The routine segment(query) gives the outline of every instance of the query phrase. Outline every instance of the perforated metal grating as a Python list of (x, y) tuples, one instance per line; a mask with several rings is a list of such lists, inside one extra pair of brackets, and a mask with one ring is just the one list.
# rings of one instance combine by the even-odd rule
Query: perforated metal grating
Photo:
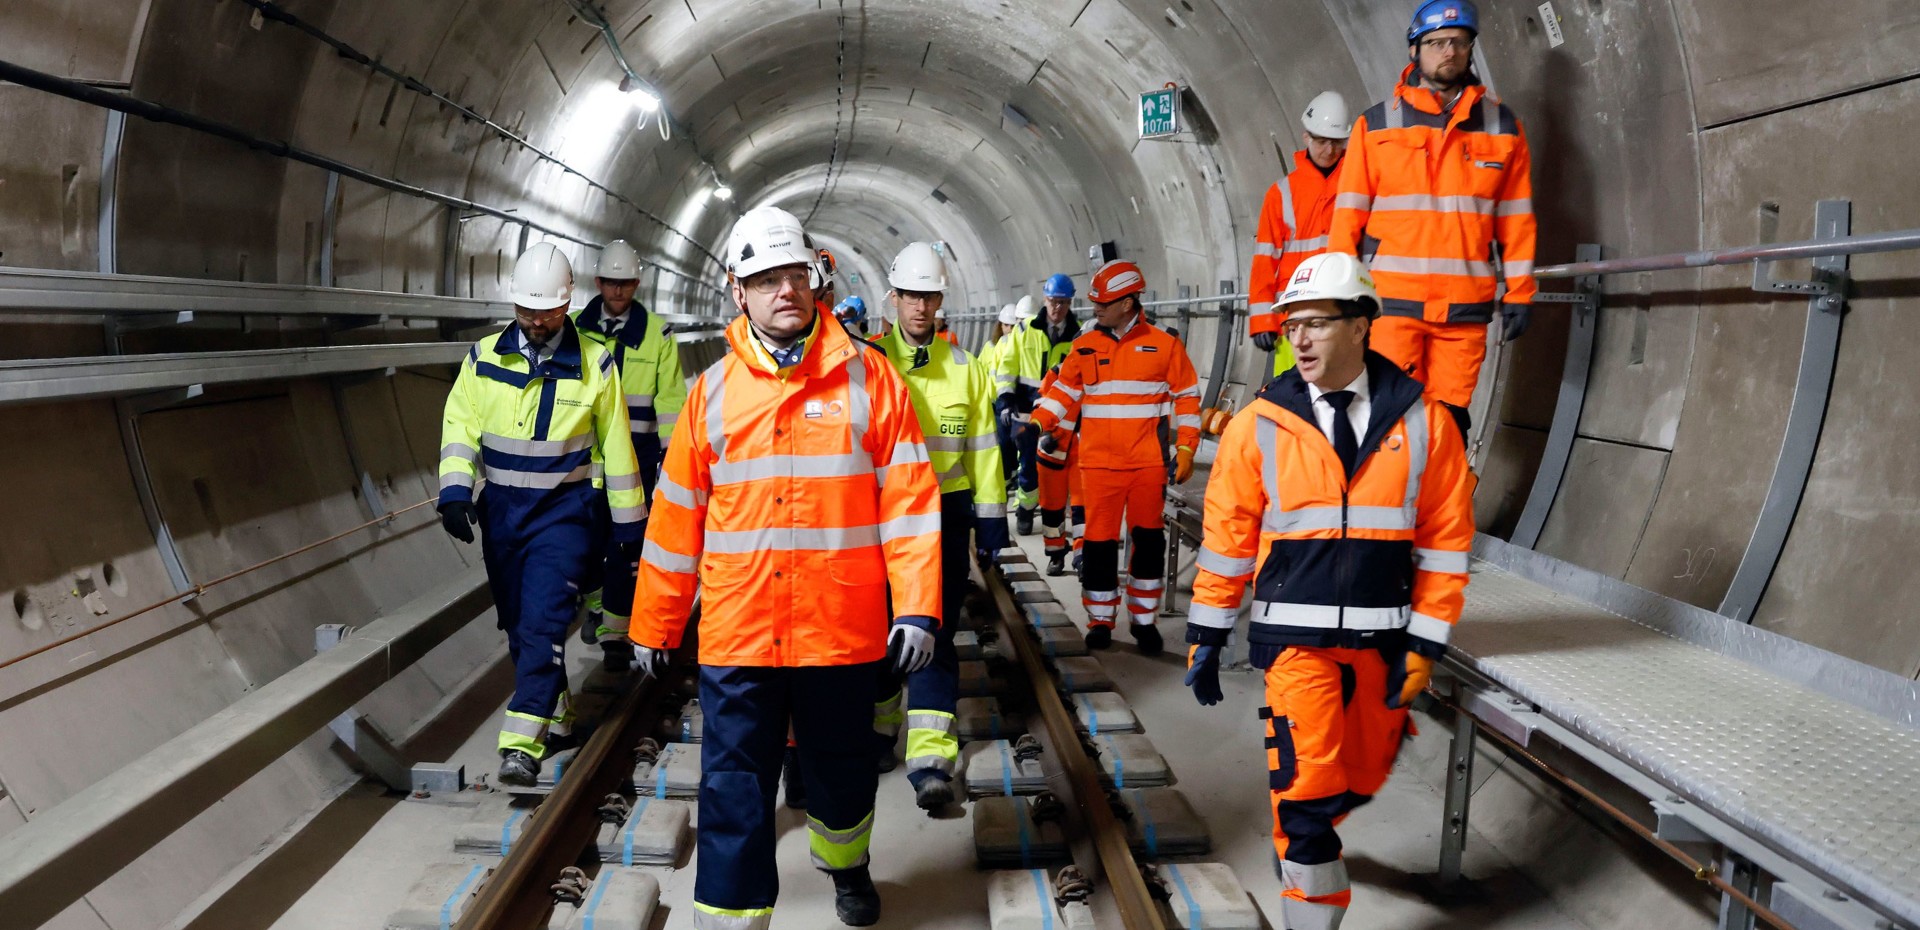
[(1454, 646), (1482, 673), (1609, 751), (1678, 789), (1682, 794), (1895, 911), (1905, 920), (1920, 920), (1920, 733), (1857, 708), (1477, 561)]

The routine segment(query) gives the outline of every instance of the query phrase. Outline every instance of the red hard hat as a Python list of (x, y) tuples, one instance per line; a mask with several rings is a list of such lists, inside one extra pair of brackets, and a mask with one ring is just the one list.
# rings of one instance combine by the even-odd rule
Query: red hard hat
[(1123, 260), (1114, 260), (1100, 267), (1093, 275), (1087, 298), (1094, 303), (1104, 304), (1110, 303), (1128, 295), (1138, 293), (1145, 290), (1144, 274), (1134, 262)]

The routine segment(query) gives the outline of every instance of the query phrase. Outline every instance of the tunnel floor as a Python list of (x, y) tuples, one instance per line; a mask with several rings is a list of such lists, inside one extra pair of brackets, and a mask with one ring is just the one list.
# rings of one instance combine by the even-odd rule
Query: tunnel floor
[[(1479, 890), (1477, 903), (1440, 906), (1421, 895), (1419, 878), (1436, 867), (1442, 796), (1435, 786), (1445, 755), (1444, 727), (1422, 716), (1418, 724), (1427, 732), (1409, 744), (1383, 794), (1351, 817), (1341, 830), (1354, 883), (1354, 904), (1343, 926), (1351, 930), (1443, 930), (1466, 927), (1529, 930), (1583, 928), (1479, 834), (1470, 836), (1464, 868)], [(1272, 870), (1263, 755), (1254, 711), (1261, 693), (1259, 677), (1245, 667), (1222, 676), (1226, 700), (1214, 708), (1200, 708), (1181, 684), (1181, 659), (1173, 652), (1151, 659), (1139, 655), (1125, 635), (1100, 658), (1178, 778), (1177, 784), (1208, 822), (1215, 850), (1203, 860), (1227, 863), (1276, 929), (1280, 886)], [(472, 814), (477, 797), (406, 800), (377, 793), (363, 786), (333, 804), (290, 843), (314, 850), (345, 850), (329, 867), (260, 869), (231, 895), (261, 904), (245, 914), (246, 925), (277, 930), (333, 930), (382, 927), (428, 862), (454, 859), (451, 833)], [(873, 850), (873, 872), (884, 901), (882, 927), (987, 928), (986, 873), (975, 867), (970, 819), (961, 812), (933, 820), (915, 808), (903, 766), (881, 777)], [(773, 926), (779, 928), (834, 928), (831, 883), (808, 862), (804, 815), (779, 808), (781, 891)], [(695, 854), (681, 869), (649, 868), (661, 882), (664, 915), (657, 913), (653, 925), (664, 930), (691, 926)], [(447, 760), (465, 764), (469, 777), (494, 770), (497, 705), (481, 719), (477, 709), (466, 717), (483, 720)], [(1048, 578), (1058, 598), (1084, 629), (1075, 580)], [(575, 681), (582, 679), (592, 651), (573, 640), (569, 658)], [(1038, 536), (1016, 541), (1037, 564), (1044, 558)], [(1178, 619), (1162, 618), (1163, 633), (1178, 641)]]

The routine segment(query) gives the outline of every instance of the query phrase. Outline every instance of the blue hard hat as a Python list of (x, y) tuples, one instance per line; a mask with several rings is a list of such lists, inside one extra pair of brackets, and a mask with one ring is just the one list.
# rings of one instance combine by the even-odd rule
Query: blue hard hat
[(1407, 40), (1410, 45), (1418, 42), (1422, 36), (1442, 28), (1463, 28), (1477, 36), (1479, 29), (1477, 7), (1469, 0), (1428, 0), (1417, 8), (1408, 27)]
[(856, 296), (851, 296), (840, 302), (834, 309), (835, 317), (843, 321), (852, 322), (864, 322), (866, 317), (866, 307), (863, 298)]
[(1056, 273), (1049, 277), (1043, 285), (1043, 296), (1047, 298), (1071, 298), (1075, 296), (1075, 287), (1070, 277), (1063, 273)]

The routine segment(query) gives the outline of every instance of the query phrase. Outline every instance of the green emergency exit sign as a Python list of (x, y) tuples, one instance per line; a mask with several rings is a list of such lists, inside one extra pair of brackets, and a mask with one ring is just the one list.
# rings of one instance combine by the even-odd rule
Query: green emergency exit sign
[(1140, 94), (1139, 113), (1140, 138), (1145, 139), (1172, 135), (1180, 131), (1179, 87), (1168, 87)]

